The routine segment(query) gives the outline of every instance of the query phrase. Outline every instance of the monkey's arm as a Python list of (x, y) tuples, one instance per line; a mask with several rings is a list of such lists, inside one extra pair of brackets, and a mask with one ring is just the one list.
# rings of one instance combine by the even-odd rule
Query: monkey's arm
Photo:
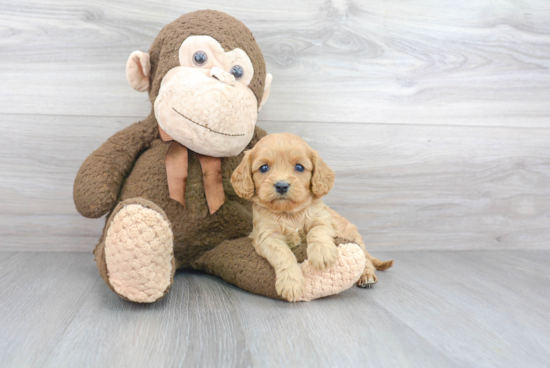
[(73, 196), (77, 211), (86, 218), (97, 218), (102, 216), (112, 209), (118, 196), (123, 181), (129, 173), (138, 156), (158, 135), (157, 124), (153, 118), (148, 118), (124, 129), (113, 135), (87, 158), (79, 169), (74, 184)]

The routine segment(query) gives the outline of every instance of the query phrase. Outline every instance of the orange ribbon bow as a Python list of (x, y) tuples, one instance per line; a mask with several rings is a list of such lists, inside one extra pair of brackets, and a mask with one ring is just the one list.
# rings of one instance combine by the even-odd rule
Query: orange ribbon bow
[[(173, 139), (159, 126), (160, 137), (163, 142), (172, 142), (165, 157), (167, 175), (170, 197), (180, 203), (185, 207), (185, 194), (188, 172), (188, 149)], [(202, 171), (205, 194), (210, 214), (214, 214), (223, 204), (225, 200), (221, 170), (221, 158), (213, 157), (197, 154), (198, 156)]]

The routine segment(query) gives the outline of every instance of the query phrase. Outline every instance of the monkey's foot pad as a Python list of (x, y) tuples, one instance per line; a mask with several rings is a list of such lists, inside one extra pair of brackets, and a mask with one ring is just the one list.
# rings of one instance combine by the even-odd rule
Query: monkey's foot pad
[(351, 243), (338, 245), (338, 259), (335, 263), (329, 270), (323, 271), (315, 270), (307, 260), (301, 264), (303, 275), (305, 279), (305, 289), (304, 293), (299, 301), (310, 301), (319, 298), (339, 293), (350, 288), (360, 278), (365, 266), (365, 256), (363, 251), (357, 244)]
[(173, 272), (173, 235), (169, 223), (161, 214), (154, 210), (138, 204), (127, 204), (114, 217), (108, 230), (105, 242), (105, 257), (109, 282), (119, 295), (133, 302), (150, 303), (160, 299), (168, 290), (172, 282)]

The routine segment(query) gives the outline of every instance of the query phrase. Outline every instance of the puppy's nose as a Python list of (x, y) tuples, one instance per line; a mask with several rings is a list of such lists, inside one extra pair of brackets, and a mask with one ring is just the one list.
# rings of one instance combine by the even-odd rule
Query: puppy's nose
[(290, 185), (288, 182), (284, 181), (279, 181), (274, 185), (276, 190), (279, 194), (283, 194), (287, 192)]

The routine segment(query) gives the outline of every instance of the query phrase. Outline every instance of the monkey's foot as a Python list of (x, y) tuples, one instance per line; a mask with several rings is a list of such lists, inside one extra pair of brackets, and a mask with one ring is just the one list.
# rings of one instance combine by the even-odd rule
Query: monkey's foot
[(365, 256), (363, 251), (357, 244), (351, 243), (338, 245), (338, 259), (330, 269), (323, 271), (315, 270), (307, 260), (301, 264), (302, 272), (305, 279), (305, 289), (302, 297), (297, 301), (309, 301), (330, 295), (337, 294), (351, 287), (360, 277), (365, 267)]
[(163, 214), (142, 204), (129, 201), (120, 204), (111, 219), (104, 243), (104, 254), (107, 271), (108, 284), (120, 296), (131, 301), (141, 303), (151, 303), (163, 297), (168, 291), (172, 283), (175, 270), (173, 258), (173, 236), (170, 224)]

